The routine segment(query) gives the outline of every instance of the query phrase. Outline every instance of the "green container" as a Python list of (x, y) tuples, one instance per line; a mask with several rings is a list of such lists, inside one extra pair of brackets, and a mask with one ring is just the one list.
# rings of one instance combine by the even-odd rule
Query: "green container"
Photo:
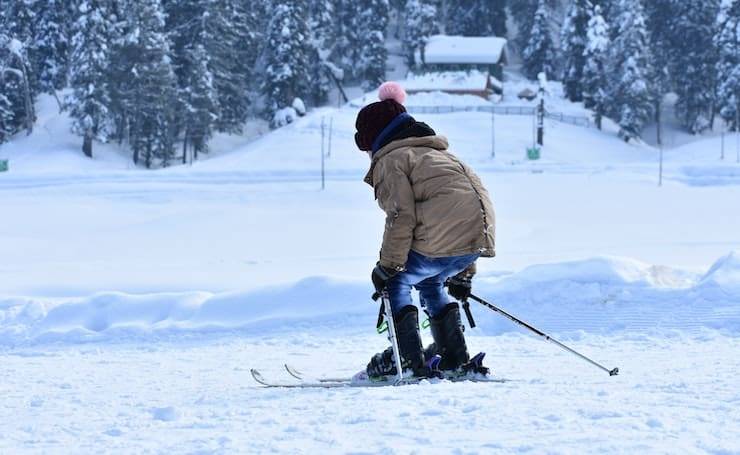
[(0, 172), (5, 172), (9, 170), (8, 160), (0, 160)]
[(538, 160), (540, 159), (540, 155), (541, 149), (538, 147), (529, 147), (531, 148), (527, 148), (527, 158), (530, 160)]

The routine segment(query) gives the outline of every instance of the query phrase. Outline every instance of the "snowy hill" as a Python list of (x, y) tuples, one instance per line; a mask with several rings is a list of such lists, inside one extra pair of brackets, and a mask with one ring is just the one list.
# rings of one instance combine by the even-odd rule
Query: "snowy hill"
[[(524, 149), (532, 142), (532, 117), (496, 115), (496, 158), (491, 158), (491, 113), (415, 114), (450, 139), (451, 149), (476, 170), (491, 193), (497, 212), (498, 258), (482, 261), (474, 291), (590, 356), (619, 367), (623, 374), (612, 379), (480, 307), (473, 307), (479, 327), (466, 332), (473, 350), (486, 350), (495, 373), (513, 380), (505, 384), (429, 384), (381, 390), (263, 390), (249, 378), (253, 366), (276, 378), (286, 361), (313, 375), (351, 375), (387, 342), (373, 331), (378, 308), (370, 300), (369, 272), (376, 260), (384, 219), (362, 178), (369, 162), (353, 145), (355, 106), (318, 109), (286, 127), (266, 134), (259, 123), (244, 137), (217, 137), (211, 155), (192, 165), (151, 171), (135, 167), (117, 146), (96, 144), (94, 160), (85, 159), (52, 100), (44, 98), (36, 131), (0, 147), (0, 158), (10, 159), (10, 172), (0, 174), (0, 374), (8, 417), (0, 417), (0, 452), (68, 451), (90, 440), (90, 450), (157, 452), (364, 452), (409, 453), (424, 447), (430, 452), (687, 453), (736, 453), (740, 448), (726, 430), (740, 423), (730, 403), (740, 399), (736, 355), (740, 325), (740, 165), (716, 155), (718, 137), (666, 151), (663, 187), (658, 187), (658, 149), (621, 142), (612, 128), (604, 132), (547, 120), (542, 161), (527, 162)], [(325, 159), (326, 189), (321, 191), (321, 119), (333, 129), (331, 156)], [(436, 93), (411, 96), (409, 106), (471, 102)], [(583, 108), (553, 99), (561, 111), (576, 113)]]

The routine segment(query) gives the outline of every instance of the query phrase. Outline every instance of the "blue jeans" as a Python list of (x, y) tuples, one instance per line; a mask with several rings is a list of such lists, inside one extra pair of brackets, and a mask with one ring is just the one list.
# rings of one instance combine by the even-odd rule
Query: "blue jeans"
[(422, 307), (433, 317), (440, 313), (449, 302), (450, 298), (444, 288), (444, 284), (447, 279), (463, 271), (479, 258), (479, 253), (460, 256), (433, 258), (427, 257), (412, 250), (409, 253), (405, 271), (398, 273), (386, 284), (393, 313), (397, 313), (403, 308), (413, 304), (411, 294), (412, 286), (418, 290)]

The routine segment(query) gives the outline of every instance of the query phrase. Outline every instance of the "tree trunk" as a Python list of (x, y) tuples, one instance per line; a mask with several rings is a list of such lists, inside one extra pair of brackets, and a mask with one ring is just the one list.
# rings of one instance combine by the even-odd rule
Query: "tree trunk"
[(22, 72), (24, 89), (25, 113), (26, 115), (24, 121), (28, 136), (32, 133), (34, 124), (36, 119), (35, 116), (33, 100), (32, 100), (30, 83), (27, 72), (26, 66), (23, 61), (20, 61), (20, 68)]
[(187, 149), (188, 135), (188, 131), (186, 128), (183, 142), (182, 157), (182, 165), (187, 164)]
[(83, 145), (82, 149), (85, 156), (92, 158), (93, 148), (92, 134), (90, 131), (86, 131), (85, 135), (84, 136)]

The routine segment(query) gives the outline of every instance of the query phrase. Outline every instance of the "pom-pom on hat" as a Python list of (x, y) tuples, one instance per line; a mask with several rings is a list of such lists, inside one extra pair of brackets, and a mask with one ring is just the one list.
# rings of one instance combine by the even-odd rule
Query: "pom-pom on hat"
[(355, 140), (359, 150), (368, 151), (372, 150), (373, 143), (383, 130), (397, 117), (407, 112), (402, 103), (406, 101), (406, 92), (397, 82), (386, 82), (379, 87), (379, 97), (381, 101), (372, 103), (364, 107), (358, 114), (356, 121), (356, 129)]
[(378, 96), (381, 101), (391, 99), (395, 101), (400, 104), (404, 104), (406, 100), (407, 95), (404, 89), (398, 82), (389, 81), (382, 84), (379, 88), (379, 94)]

